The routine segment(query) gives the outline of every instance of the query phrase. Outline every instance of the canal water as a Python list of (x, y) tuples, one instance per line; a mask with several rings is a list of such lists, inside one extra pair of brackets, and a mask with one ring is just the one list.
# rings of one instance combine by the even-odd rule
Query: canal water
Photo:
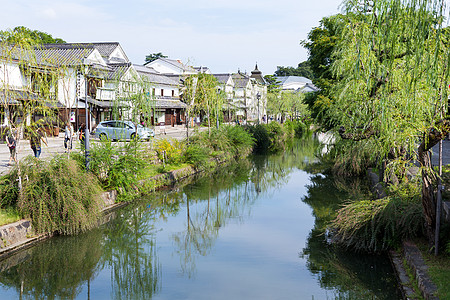
[(350, 199), (367, 197), (363, 183), (356, 180), (348, 181), (321, 173), (315, 155), (320, 150), (314, 140), (298, 140), (291, 150), (279, 155), (259, 156), (222, 168), (213, 175), (196, 178), (175, 187), (155, 193), (114, 213), (109, 221), (96, 229), (74, 237), (56, 237), (0, 262), (0, 299), (263, 299), (400, 299), (394, 274), (387, 257), (350, 253), (327, 244), (325, 232), (326, 225), (335, 210)]

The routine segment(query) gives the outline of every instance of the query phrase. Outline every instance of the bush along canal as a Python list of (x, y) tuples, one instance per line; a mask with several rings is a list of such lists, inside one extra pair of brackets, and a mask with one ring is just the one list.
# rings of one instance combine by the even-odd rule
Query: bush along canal
[(280, 154), (265, 156), (255, 156), (221, 168), (212, 175), (193, 178), (170, 189), (159, 190), (113, 213), (116, 217), (101, 226), (75, 236), (61, 236), (50, 239), (0, 262), (0, 297), (6, 299), (31, 298), (113, 299), (375, 299), (401, 299), (395, 276), (387, 256), (359, 254), (344, 251), (328, 244), (325, 229), (335, 210), (350, 198), (361, 197), (366, 189), (357, 180), (345, 182), (319, 172), (314, 159), (318, 145), (313, 139), (295, 141), (293, 148)]

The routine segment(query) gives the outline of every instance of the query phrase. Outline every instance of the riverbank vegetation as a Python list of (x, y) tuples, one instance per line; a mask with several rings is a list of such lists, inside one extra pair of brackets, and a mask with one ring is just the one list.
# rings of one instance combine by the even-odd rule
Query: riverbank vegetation
[[(343, 14), (323, 19), (320, 26), (312, 30), (303, 44), (310, 52), (309, 63), (315, 75), (314, 82), (321, 90), (304, 98), (316, 122), (324, 131), (330, 130), (335, 139), (334, 148), (328, 155), (335, 161), (334, 172), (341, 176), (363, 175), (370, 166), (380, 170), (382, 183), (388, 192), (388, 197), (380, 200), (350, 203), (338, 212), (338, 216), (332, 224), (333, 229), (337, 234), (335, 239), (348, 248), (370, 251), (382, 250), (393, 247), (403, 238), (421, 235), (427, 236), (430, 250), (434, 245), (436, 222), (436, 197), (439, 174), (430, 164), (430, 150), (449, 133), (448, 108), (448, 88), (450, 64), (448, 60), (450, 50), (448, 46), (449, 30), (444, 27), (443, 3), (424, 1), (386, 1), (371, 2), (343, 1)], [(414, 163), (419, 164), (419, 171), (411, 176)], [(398, 192), (405, 189), (411, 192)]]
[[(256, 149), (254, 136), (251, 132), (256, 132), (255, 127), (264, 132), (268, 140), (267, 145), (271, 152), (284, 149), (288, 139), (304, 132), (306, 126), (298, 120), (281, 125), (276, 123), (245, 127), (237, 126), (223, 126), (199, 133), (191, 137), (189, 142), (165, 139), (143, 144), (137, 140), (124, 143), (116, 143), (106, 140), (93, 143), (90, 158), (90, 171), (86, 172), (83, 152), (74, 152), (69, 156), (59, 155), (48, 161), (30, 157), (22, 162), (9, 173), (1, 178), (0, 187), (1, 208), (15, 208), (20, 216), (31, 218), (36, 232), (57, 232), (61, 234), (74, 234), (90, 228), (95, 225), (100, 213), (101, 206), (99, 194), (103, 190), (118, 190), (120, 201), (129, 201), (158, 187), (158, 183), (146, 184), (148, 179), (165, 172), (191, 166), (196, 170), (207, 172), (216, 168), (222, 163), (246, 157)], [(24, 179), (19, 190), (19, 171)]]

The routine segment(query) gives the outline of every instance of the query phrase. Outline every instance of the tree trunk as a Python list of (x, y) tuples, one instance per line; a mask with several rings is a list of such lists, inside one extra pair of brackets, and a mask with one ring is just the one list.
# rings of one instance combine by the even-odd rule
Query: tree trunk
[(430, 248), (433, 247), (436, 224), (436, 208), (435, 185), (436, 178), (434, 175), (432, 168), (429, 150), (446, 136), (449, 132), (450, 126), (449, 127), (450, 120), (445, 120), (438, 123), (440, 130), (433, 128), (428, 131), (424, 136), (424, 138), (418, 149), (418, 157), (422, 171), (422, 203), (424, 214), (426, 234), (429, 242)]
[(430, 246), (431, 246), (434, 240), (434, 231), (436, 219), (436, 200), (434, 191), (434, 187), (433, 183), (435, 178), (434, 177), (431, 170), (432, 166), (431, 165), (430, 154), (429, 150), (421, 151), (422, 147), (419, 147), (419, 161), (421, 165), (422, 169), (422, 203), (424, 214), (426, 235)]

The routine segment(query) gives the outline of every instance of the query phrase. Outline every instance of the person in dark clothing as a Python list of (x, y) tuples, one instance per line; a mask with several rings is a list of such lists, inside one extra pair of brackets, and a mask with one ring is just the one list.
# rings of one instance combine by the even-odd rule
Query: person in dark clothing
[(41, 153), (41, 140), (47, 147), (48, 145), (46, 141), (43, 136), (42, 132), (41, 131), (39, 127), (36, 131), (37, 132), (32, 132), (30, 135), (30, 146), (33, 151), (35, 157), (38, 159)]
[(83, 122), (80, 126), (78, 132), (79, 130), (79, 139), (81, 143), (81, 145), (82, 151), (85, 147), (85, 136), (86, 126)]
[(13, 133), (10, 133), (7, 138), (6, 141), (7, 141), (7, 145), (10, 151), (10, 156), (9, 165), (11, 165), (11, 161), (14, 160), (17, 164), (16, 151), (16, 140)]

